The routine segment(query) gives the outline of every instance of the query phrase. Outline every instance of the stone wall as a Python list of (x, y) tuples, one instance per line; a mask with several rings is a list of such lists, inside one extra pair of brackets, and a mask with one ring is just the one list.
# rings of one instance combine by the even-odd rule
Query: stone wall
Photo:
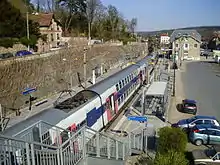
[[(70, 75), (72, 76), (72, 80), (73, 86), (78, 85), (77, 72), (81, 73), (80, 74), (83, 80), (83, 55), (84, 51), (82, 47), (78, 48), (71, 48), (61, 52), (57, 54), (46, 57), (39, 58), (27, 60), (21, 60), (11, 59), (13, 60), (0, 61), (0, 103), (8, 107), (19, 108), (24, 104), (28, 97), (21, 94), (24, 89), (28, 87), (37, 87), (37, 91), (33, 94), (39, 98), (47, 95), (58, 92), (64, 89), (68, 88), (70, 80)], [(92, 73), (92, 69), (99, 65), (103, 63), (105, 70), (123, 60), (126, 54), (142, 54), (143, 50), (147, 50), (147, 44), (140, 44), (142, 45), (126, 46), (109, 46), (105, 45), (95, 46), (87, 50), (87, 77), (91, 77)]]

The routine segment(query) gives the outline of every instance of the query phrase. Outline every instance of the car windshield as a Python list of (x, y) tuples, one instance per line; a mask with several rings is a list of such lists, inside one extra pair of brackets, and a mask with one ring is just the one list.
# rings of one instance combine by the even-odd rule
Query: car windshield
[(184, 105), (187, 107), (195, 107), (196, 105), (192, 103), (185, 103)]
[(213, 158), (211, 157), (215, 156), (216, 152), (215, 149), (207, 149), (206, 152), (205, 152), (208, 157)]
[(188, 121), (186, 122), (190, 123), (198, 118), (195, 117), (195, 116), (186, 120)]

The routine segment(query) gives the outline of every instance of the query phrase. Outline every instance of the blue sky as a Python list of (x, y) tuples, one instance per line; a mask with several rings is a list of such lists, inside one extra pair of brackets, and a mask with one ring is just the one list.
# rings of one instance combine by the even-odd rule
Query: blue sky
[(102, 0), (103, 4), (107, 6), (107, 5), (111, 4), (117, 7), (120, 12), (122, 13), (125, 18), (130, 19), (134, 17), (138, 18), (138, 24), (137, 31), (150, 31), (167, 29), (194, 26), (205, 26), (220, 25), (220, 0)]

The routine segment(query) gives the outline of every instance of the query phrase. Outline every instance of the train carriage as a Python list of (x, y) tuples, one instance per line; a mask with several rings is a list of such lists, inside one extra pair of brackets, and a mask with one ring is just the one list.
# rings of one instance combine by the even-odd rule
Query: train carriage
[[(50, 123), (55, 126), (52, 126), (46, 130), (40, 129), (38, 125), (37, 127), (40, 131), (39, 136), (41, 141), (49, 137), (49, 143), (53, 144), (57, 143), (61, 143), (67, 139), (63, 136), (70, 136), (70, 132), (74, 132), (80, 129), (85, 124), (94, 130), (99, 131), (105, 125), (109, 123), (131, 97), (134, 93), (143, 83), (146, 79), (148, 66), (148, 57), (145, 58), (132, 65), (131, 65), (99, 82), (93, 85), (87, 89), (78, 93), (74, 96), (58, 104), (55, 107), (47, 109), (43, 111), (38, 114), (31, 117), (5, 130), (3, 134), (17, 137), (22, 138), (26, 140), (30, 140), (32, 139), (27, 139), (26, 135), (34, 133), (32, 131), (28, 132), (24, 132), (22, 128), (34, 127), (35, 123), (41, 120)], [(66, 134), (62, 133), (62, 137), (58, 137), (61, 133), (66, 131)], [(42, 138), (43, 135), (48, 137)], [(92, 91), (90, 95), (88, 91)]]

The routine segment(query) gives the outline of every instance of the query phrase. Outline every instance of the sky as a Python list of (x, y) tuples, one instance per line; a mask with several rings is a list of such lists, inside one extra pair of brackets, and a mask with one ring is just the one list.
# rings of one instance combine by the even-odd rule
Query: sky
[(200, 26), (216, 26), (214, 25), (220, 26), (220, 0), (102, 0), (103, 4), (107, 6), (110, 4), (115, 6), (123, 15), (126, 19), (130, 19), (136, 17), (138, 21), (137, 31), (152, 31), (178, 28)]

